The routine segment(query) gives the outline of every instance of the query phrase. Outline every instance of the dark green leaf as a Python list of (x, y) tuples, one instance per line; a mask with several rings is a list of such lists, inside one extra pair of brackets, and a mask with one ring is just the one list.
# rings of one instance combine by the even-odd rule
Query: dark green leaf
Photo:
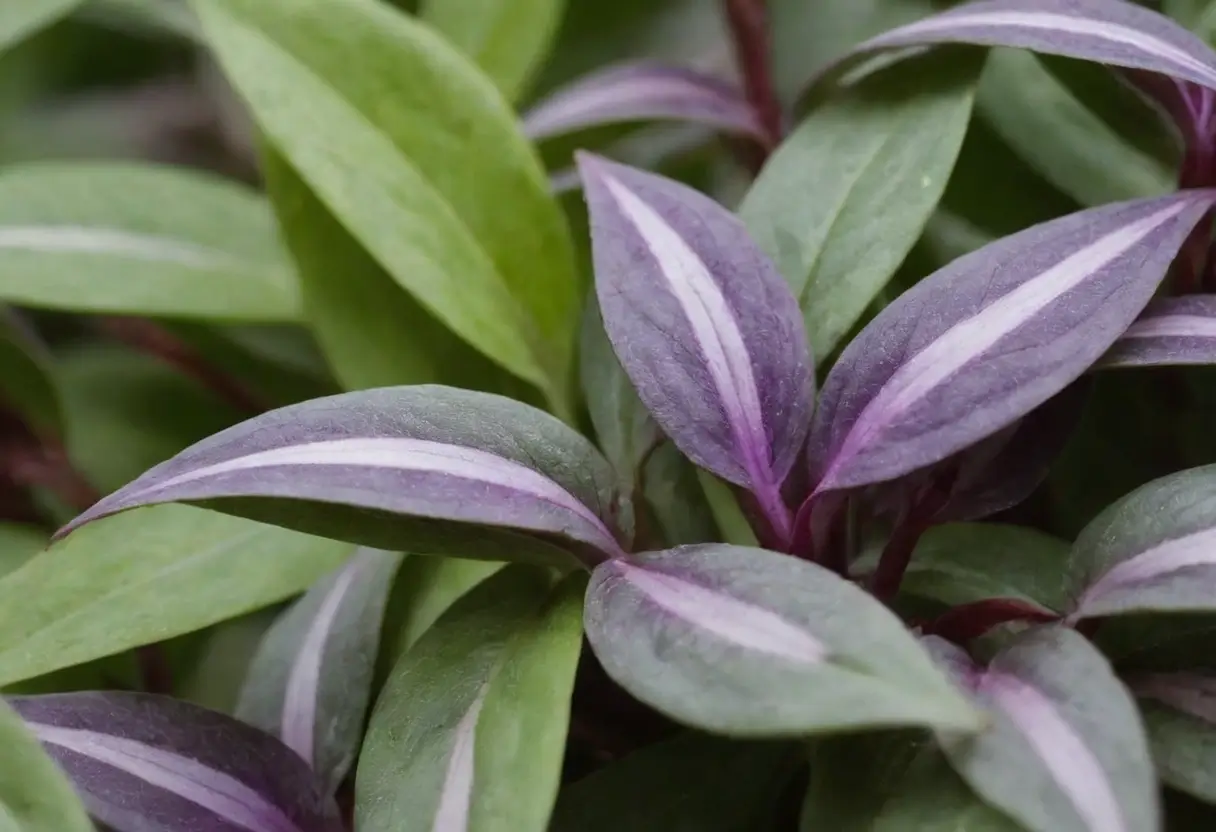
[(1169, 785), (1210, 803), (1216, 803), (1216, 724), (1156, 702), (1140, 702), (1141, 713), (1145, 723), (1158, 776)]
[(0, 9), (0, 50), (10, 47), (66, 15), (84, 0), (18, 0), (14, 2), (7, 2)]
[(0, 308), (0, 407), (8, 408), (37, 433), (48, 436), (56, 436), (62, 433), (63, 425), (58, 394), (53, 381), (49, 355), (44, 345), (37, 340), (36, 334), (7, 309)]
[[(652, 532), (659, 534), (667, 547), (696, 543), (714, 542), (720, 539), (714, 515), (700, 481), (696, 467), (670, 442), (663, 442), (651, 454), (642, 471), (643, 492), (641, 498), (657, 526)], [(635, 496), (635, 512), (641, 510)]]

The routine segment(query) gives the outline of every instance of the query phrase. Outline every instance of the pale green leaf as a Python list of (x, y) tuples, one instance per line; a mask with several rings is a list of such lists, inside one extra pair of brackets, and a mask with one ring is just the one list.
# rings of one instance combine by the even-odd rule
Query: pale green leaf
[(435, 28), (470, 57), (496, 84), (508, 100), (517, 100), (544, 59), (557, 33), (566, 0), (424, 0), (419, 11), (420, 17)]
[(208, 175), (167, 167), (122, 163), (66, 162), (28, 164), (0, 172), (0, 298), (19, 304), (75, 312), (121, 313), (242, 321), (291, 321), (299, 316), (299, 294), (265, 201), (243, 186)]
[(0, 580), (0, 686), (200, 629), (268, 605), (300, 592), (338, 565), (352, 550), (346, 545), (192, 507), (169, 505), (146, 508), (103, 520), (77, 532)]
[(0, 816), (0, 832), (93, 832), (94, 828), (72, 786), (56, 764), (47, 756), (38, 740), (26, 729), (21, 719), (4, 703), (0, 702)]
[(555, 407), (565, 408), (579, 292), (569, 233), (536, 155), (519, 131), (514, 114), (489, 81), (428, 27), (375, 0), (195, 0), (194, 4), (224, 68), (271, 142), (366, 250), (428, 310), (492, 360), (545, 390)]
[(1156, 769), (1162, 780), (1171, 786), (1210, 803), (1216, 803), (1216, 725), (1191, 715), (1155, 702), (1140, 701), (1139, 705), (1146, 727)]
[(899, 267), (921, 233), (945, 189), (967, 129), (982, 62), (975, 55), (946, 52), (890, 67), (835, 95), (804, 120), (771, 157), (740, 207), (740, 214), (755, 239), (790, 284), (803, 309), (813, 354), (822, 357), (831, 353)]
[(697, 469), (696, 473), (715, 523), (721, 531), (723, 542), (741, 546), (758, 546), (758, 540), (729, 485), (703, 469)]
[(35, 527), (11, 522), (0, 522), (0, 577), (18, 568), (47, 545), (49, 536), (46, 532)]
[(581, 645), (580, 610), (585, 579), (577, 574), (552, 591), (543, 574), (528, 567), (507, 567), (454, 604), (396, 665), (374, 709), (360, 758), (356, 782), (356, 827), (363, 832), (397, 832), (403, 829), (438, 829), (460, 818), (462, 832), (545, 832), (560, 780), (574, 676)]
[(0, 7), (0, 50), (8, 48), (65, 16), (84, 0), (6, 0)]

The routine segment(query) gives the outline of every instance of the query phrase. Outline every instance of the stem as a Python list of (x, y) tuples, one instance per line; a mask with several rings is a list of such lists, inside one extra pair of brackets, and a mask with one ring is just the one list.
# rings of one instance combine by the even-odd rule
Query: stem
[(1017, 621), (1022, 621), (1043, 623), (1058, 620), (1060, 615), (1017, 599), (997, 598), (956, 606), (925, 626), (924, 631), (926, 635), (937, 635), (962, 646), (1001, 624)]
[(270, 409), (268, 404), (238, 381), (209, 365), (198, 353), (167, 330), (153, 322), (135, 317), (114, 316), (101, 319), (99, 327), (117, 340), (133, 348), (152, 355), (193, 378), (239, 411), (250, 414), (258, 414)]
[(913, 503), (904, 517), (897, 525), (880, 558), (879, 564), (872, 578), (871, 591), (879, 599), (887, 602), (897, 595), (914, 550), (921, 537), (933, 524), (934, 518), (949, 500), (951, 485), (955, 472), (949, 475), (948, 480), (931, 483)]
[(724, 0), (726, 16), (732, 33), (737, 60), (746, 96), (768, 138), (769, 147), (763, 150), (759, 160), (762, 164), (769, 150), (779, 143), (783, 130), (782, 108), (776, 94), (770, 66), (771, 43), (766, 0)]

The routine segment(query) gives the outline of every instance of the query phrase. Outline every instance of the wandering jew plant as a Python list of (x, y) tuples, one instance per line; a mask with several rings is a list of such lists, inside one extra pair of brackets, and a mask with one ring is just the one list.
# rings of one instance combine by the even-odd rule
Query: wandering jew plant
[[(193, 0), (187, 5), (108, 4), (219, 65), (227, 135), (254, 136), (229, 154), (259, 168), (265, 191), (148, 163), (27, 163), (0, 172), (0, 388), (0, 829), (16, 832), (489, 832), (923, 830), (1138, 832), (1208, 828), (1216, 819), (1216, 375), (1216, 57), (1184, 2), (1154, 10), (1121, 0), (987, 0), (953, 5), (867, 40), (847, 38), (791, 56), (778, 10), (756, 0), (694, 5), (726, 24), (737, 65), (727, 74), (646, 58), (565, 78), (563, 68), (603, 26), (558, 3), (428, 1), (411, 14), (381, 0)], [(58, 0), (25, 17), (0, 18), (0, 46), (75, 10)], [(92, 315), (91, 328), (128, 349), (65, 334), (45, 310)], [(835, 2), (822, 2), (806, 26), (832, 32)]]

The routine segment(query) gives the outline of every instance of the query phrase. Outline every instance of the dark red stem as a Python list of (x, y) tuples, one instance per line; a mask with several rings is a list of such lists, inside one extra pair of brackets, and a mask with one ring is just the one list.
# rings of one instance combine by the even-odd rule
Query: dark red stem
[(980, 601), (955, 607), (929, 623), (924, 628), (925, 635), (935, 635), (961, 645), (981, 636), (998, 625), (1016, 621), (1034, 622), (1038, 623), (1054, 621), (1060, 618), (1058, 614), (1017, 599), (998, 598)]
[(733, 37), (736, 56), (746, 96), (768, 138), (769, 149), (778, 145), (783, 131), (782, 108), (776, 94), (771, 68), (771, 41), (766, 0), (724, 0), (726, 14)]
[(895, 528), (881, 556), (871, 584), (871, 591), (879, 600), (888, 601), (894, 598), (898, 592), (916, 546), (922, 536), (932, 526), (936, 516), (949, 500), (952, 482), (956, 472), (952, 472), (949, 476), (929, 485), (913, 503)]

